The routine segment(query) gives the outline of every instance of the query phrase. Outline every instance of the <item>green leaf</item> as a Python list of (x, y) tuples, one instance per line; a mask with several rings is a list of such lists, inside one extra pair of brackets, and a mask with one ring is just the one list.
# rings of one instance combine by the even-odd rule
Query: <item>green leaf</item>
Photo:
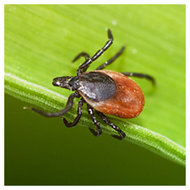
[[(52, 86), (52, 78), (67, 75), (76, 75), (76, 69), (83, 62), (82, 58), (74, 64), (70, 62), (80, 51), (87, 51), (91, 56), (107, 42), (107, 27), (112, 30), (114, 37), (114, 42), (112, 46), (104, 55), (91, 65), (90, 70), (92, 70), (104, 62), (116, 53), (123, 45), (127, 45), (127, 51), (113, 64), (106, 69), (122, 72), (138, 72), (150, 74), (155, 77), (157, 84), (155, 88), (147, 81), (142, 79), (134, 79), (140, 85), (144, 92), (145, 96), (145, 107), (141, 115), (134, 119), (130, 119), (111, 118), (127, 135), (126, 139), (169, 159), (181, 164), (185, 165), (185, 5), (5, 5), (5, 92), (13, 96), (21, 99), (31, 104), (36, 107), (49, 111), (56, 111), (64, 108), (65, 104), (70, 93), (68, 90), (63, 89)], [(78, 125), (87, 127), (93, 124), (84, 108), (84, 113)], [(77, 99), (74, 107), (70, 112), (66, 114), (66, 118), (73, 119), (76, 113), (77, 105)], [(110, 127), (101, 122), (103, 131), (113, 135), (114, 131)]]

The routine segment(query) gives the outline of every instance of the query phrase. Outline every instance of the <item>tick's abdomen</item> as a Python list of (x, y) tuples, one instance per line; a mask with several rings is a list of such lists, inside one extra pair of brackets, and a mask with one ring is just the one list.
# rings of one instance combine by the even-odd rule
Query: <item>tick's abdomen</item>
[[(119, 117), (126, 118), (132, 118), (138, 116), (142, 111), (144, 107), (144, 97), (143, 93), (141, 89), (133, 80), (128, 77), (124, 76), (123, 74), (112, 71), (104, 70), (98, 70), (93, 72), (102, 73), (109, 76), (110, 78), (114, 80), (116, 87), (116, 91), (113, 95), (111, 88), (109, 91), (110, 95), (110, 99), (108, 95), (107, 94), (107, 98), (103, 101), (99, 100), (100, 101), (95, 101), (86, 97), (84, 97), (84, 98), (88, 104), (89, 104), (95, 109), (106, 114), (114, 115)], [(104, 93), (106, 94), (106, 90)], [(108, 89), (110, 88), (105, 88)]]
[(105, 74), (100, 72), (96, 72), (92, 71), (92, 72), (85, 73), (80, 76), (79, 79), (79, 85), (78, 90), (81, 95), (96, 102), (101, 102), (109, 99), (115, 95), (117, 89), (114, 80), (109, 76)]

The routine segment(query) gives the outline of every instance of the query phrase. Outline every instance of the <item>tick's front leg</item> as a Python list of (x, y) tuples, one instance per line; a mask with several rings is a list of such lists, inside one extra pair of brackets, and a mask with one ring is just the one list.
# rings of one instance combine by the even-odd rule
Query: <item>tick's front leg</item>
[(50, 113), (52, 112), (48, 113), (43, 111), (35, 108), (25, 107), (23, 108), (26, 109), (30, 109), (35, 112), (39, 113), (39, 114), (44, 116), (47, 117), (57, 117), (63, 115), (71, 109), (73, 105), (73, 99), (76, 97), (80, 97), (79, 93), (78, 92), (74, 92), (76, 93), (71, 94), (68, 99), (65, 109), (62, 110), (58, 112)]

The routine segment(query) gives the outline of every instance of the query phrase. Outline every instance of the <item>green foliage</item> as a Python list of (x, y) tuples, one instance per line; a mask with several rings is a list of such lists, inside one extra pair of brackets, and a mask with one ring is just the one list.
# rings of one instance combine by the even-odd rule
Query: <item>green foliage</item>
[[(127, 135), (126, 139), (155, 152), (162, 156), (168, 158), (181, 164), (185, 164), (185, 5), (5, 5), (5, 91), (9, 94), (47, 111), (56, 111), (64, 108), (67, 98), (71, 92), (52, 86), (52, 79), (57, 76), (72, 75), (76, 75), (76, 69), (83, 60), (80, 60), (75, 63), (71, 63), (72, 58), (81, 51), (87, 51), (91, 56), (107, 42), (107, 27), (112, 30), (114, 37), (114, 43), (110, 49), (98, 60), (89, 68), (92, 70), (116, 53), (123, 45), (127, 45), (127, 51), (116, 62), (108, 67), (108, 69), (120, 72), (140, 72), (150, 74), (155, 77), (157, 84), (156, 88), (153, 88), (150, 83), (145, 80), (135, 79), (142, 88), (145, 95), (145, 109), (139, 117), (130, 120), (115, 118), (110, 119), (119, 126)], [(78, 125), (87, 127), (93, 123), (84, 108), (84, 115)], [(74, 107), (70, 112), (66, 114), (66, 118), (73, 119), (76, 112), (76, 103)], [(103, 123), (101, 123), (104, 130), (110, 134), (114, 132), (111, 128)]]

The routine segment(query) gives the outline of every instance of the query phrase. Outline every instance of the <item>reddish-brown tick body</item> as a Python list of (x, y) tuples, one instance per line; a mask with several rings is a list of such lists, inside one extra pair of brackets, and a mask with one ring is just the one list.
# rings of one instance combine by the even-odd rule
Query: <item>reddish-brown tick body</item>
[[(116, 90), (114, 94), (109, 98), (105, 100), (100, 101), (94, 100), (91, 98), (87, 97), (84, 93), (79, 90), (80, 95), (84, 98), (86, 102), (90, 105), (96, 110), (102, 112), (106, 114), (114, 115), (123, 118), (133, 118), (139, 115), (142, 111), (144, 107), (144, 97), (143, 93), (141, 89), (133, 80), (126, 76), (120, 73), (112, 71), (106, 70), (98, 70), (92, 72), (100, 72), (105, 74), (114, 80), (116, 86)], [(97, 89), (96, 93), (99, 90)], [(93, 87), (96, 88), (96, 86)], [(97, 87), (98, 89), (98, 84)]]

